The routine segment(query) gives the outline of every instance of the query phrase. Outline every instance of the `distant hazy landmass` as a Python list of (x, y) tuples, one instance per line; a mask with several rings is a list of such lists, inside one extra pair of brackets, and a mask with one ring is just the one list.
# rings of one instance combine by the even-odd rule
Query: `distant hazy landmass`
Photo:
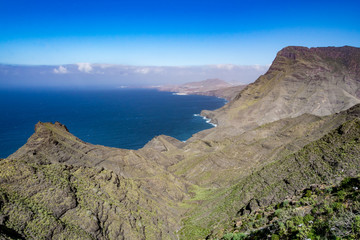
[(48, 87), (57, 88), (61, 87), (112, 88), (137, 87), (160, 85), (176, 85), (188, 82), (198, 81), (202, 79), (217, 78), (233, 83), (237, 83), (241, 82), (245, 84), (255, 81), (258, 77), (266, 72), (269, 66), (257, 65), (246, 66), (227, 64), (196, 66), (134, 66), (105, 64), (78, 63), (74, 64), (51, 66), (38, 66), (12, 65), (0, 64), (0, 88), (37, 87)]
[(224, 98), (228, 100), (232, 100), (236, 96), (239, 91), (243, 89), (246, 85), (238, 82), (236, 83), (230, 83), (220, 79), (214, 78), (216, 79), (207, 79), (202, 81), (194, 82), (189, 82), (184, 84), (178, 85), (164, 85), (152, 87), (161, 91), (165, 91), (174, 92), (178, 95), (187, 95), (192, 94), (199, 95), (214, 96)]

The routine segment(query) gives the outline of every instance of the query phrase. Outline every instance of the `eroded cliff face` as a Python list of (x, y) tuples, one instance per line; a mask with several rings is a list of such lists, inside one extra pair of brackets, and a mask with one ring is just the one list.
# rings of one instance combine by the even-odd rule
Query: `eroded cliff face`
[(234, 100), (222, 108), (212, 112), (204, 111), (202, 114), (213, 119), (222, 128), (215, 131), (208, 131), (207, 139), (219, 139), (223, 136), (235, 135), (263, 124), (285, 118), (290, 117), (296, 117), (306, 113), (322, 116), (333, 114), (340, 111), (345, 110), (356, 104), (360, 103), (360, 49), (346, 46), (337, 48), (333, 47), (323, 48), (288, 47), (279, 51), (267, 73), (248, 86), (236, 96)]
[(233, 223), (234, 218), (288, 197), (313, 184), (336, 182), (347, 176), (352, 176), (360, 173), (360, 105), (355, 105), (359, 100), (359, 49), (349, 47), (339, 48), (314, 48), (288, 47), (279, 52), (268, 73), (239, 93), (235, 99), (223, 108), (210, 114), (221, 123), (219, 127), (199, 133), (185, 143), (167, 136), (158, 136), (141, 149), (135, 150), (118, 149), (85, 143), (71, 134), (65, 126), (59, 123), (38, 123), (33, 134), (25, 145), (6, 159), (0, 161), (0, 238), (51, 239), (196, 239), (220, 235), (223, 227)]

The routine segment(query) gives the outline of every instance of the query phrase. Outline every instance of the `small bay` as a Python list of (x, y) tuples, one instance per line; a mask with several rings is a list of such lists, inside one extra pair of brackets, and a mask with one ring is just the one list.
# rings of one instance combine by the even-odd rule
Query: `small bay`
[(144, 89), (83, 90), (48, 90), (0, 90), (0, 158), (4, 158), (11, 154), (21, 147), (34, 132), (34, 126), (38, 121), (47, 122), (59, 121), (67, 126), (70, 132), (84, 141), (105, 146), (132, 149), (138, 149), (142, 147), (155, 136), (163, 134), (171, 136), (179, 140), (184, 141), (191, 137), (194, 133), (214, 127), (201, 117), (197, 116), (203, 109), (212, 110), (222, 107), (226, 100), (214, 97), (190, 95), (175, 95), (169, 92), (160, 92), (156, 90)]

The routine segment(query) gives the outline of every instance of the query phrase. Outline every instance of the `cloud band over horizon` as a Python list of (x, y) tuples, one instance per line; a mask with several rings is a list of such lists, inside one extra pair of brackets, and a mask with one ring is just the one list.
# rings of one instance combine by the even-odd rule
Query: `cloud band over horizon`
[(260, 75), (265, 73), (269, 67), (268, 65), (240, 65), (228, 64), (214, 65), (192, 66), (140, 66), (105, 64), (78, 63), (78, 64), (63, 65), (57, 66), (40, 66), (0, 65), (0, 88), (17, 87), (101, 87), (114, 88), (122, 86), (135, 87), (140, 87), (175, 84), (180, 84), (188, 82), (199, 81), (212, 78), (218, 78), (232, 83), (241, 84), (246, 84), (255, 81)]

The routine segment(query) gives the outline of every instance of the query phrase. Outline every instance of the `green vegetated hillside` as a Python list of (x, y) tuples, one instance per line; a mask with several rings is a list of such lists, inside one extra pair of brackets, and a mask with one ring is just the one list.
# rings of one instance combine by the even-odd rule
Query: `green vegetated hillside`
[[(196, 208), (191, 214), (190, 218), (186, 219), (185, 226), (182, 230), (186, 240), (192, 237), (195, 231), (200, 235), (210, 235), (216, 237), (221, 236), (223, 228), (227, 226), (240, 216), (245, 215), (286, 199), (295, 195), (313, 184), (328, 184), (335, 183), (347, 176), (355, 176), (359, 173), (360, 155), (360, 119), (354, 119), (343, 124), (333, 131), (316, 141), (312, 142), (297, 152), (270, 163), (252, 172), (233, 186), (217, 194), (212, 194), (204, 199), (204, 203)], [(209, 207), (212, 211), (206, 211)]]
[[(199, 133), (184, 143), (167, 136), (159, 136), (150, 141), (145, 147), (136, 151), (112, 148), (86, 143), (75, 137), (60, 123), (38, 123), (33, 134), (25, 145), (6, 159), (0, 160), (0, 239), (189, 239), (222, 238), (229, 239), (304, 238), (316, 239), (321, 231), (330, 230), (326, 237), (343, 236), (345, 230), (331, 229), (338, 219), (358, 221), (357, 190), (348, 187), (357, 187), (357, 176), (360, 172), (360, 113), (359, 96), (360, 49), (351, 47), (335, 48), (314, 48), (288, 47), (279, 52), (268, 72), (243, 90), (226, 106), (214, 112), (204, 112), (209, 116), (213, 116), (220, 126)], [(359, 226), (352, 224), (348, 237), (356, 238)], [(336, 186), (330, 191), (327, 186)], [(337, 186), (344, 179), (348, 180)]]
[(182, 212), (178, 205), (186, 196), (185, 184), (174, 176), (166, 172), (163, 167), (151, 160), (133, 151), (97, 146), (82, 142), (67, 131), (66, 127), (60, 124), (38, 123), (35, 132), (25, 145), (7, 159), (0, 161), (0, 186), (2, 194), (0, 215), (1, 225), (18, 233), (26, 238), (45, 239), (140, 239), (148, 238), (153, 239), (171, 239), (176, 238), (175, 230), (181, 226), (177, 220)]
[(249, 214), (245, 214), (238, 217), (231, 228), (227, 229), (225, 234), (220, 238), (227, 240), (235, 239), (239, 240), (252, 239), (353, 239), (360, 239), (360, 177), (346, 178), (339, 184), (335, 185), (314, 185), (291, 198), (259, 209)]

